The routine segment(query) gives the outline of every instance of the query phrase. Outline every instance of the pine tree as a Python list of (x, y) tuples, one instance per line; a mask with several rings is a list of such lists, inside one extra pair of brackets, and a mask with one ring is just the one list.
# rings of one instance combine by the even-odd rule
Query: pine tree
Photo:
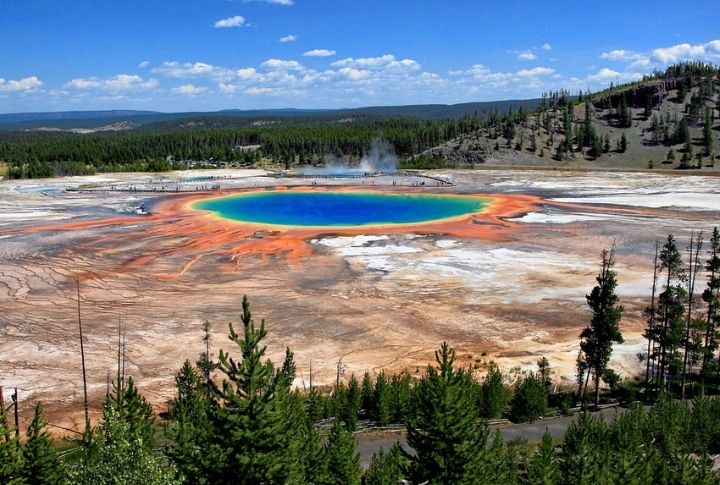
[(340, 417), (345, 423), (348, 430), (353, 431), (357, 430), (358, 418), (362, 402), (362, 398), (359, 384), (353, 373), (349, 382), (347, 390), (347, 404)]
[(369, 372), (366, 371), (363, 376), (361, 387), (361, 395), (362, 407), (365, 417), (373, 417), (375, 414), (374, 407), (374, 384), (371, 377)]
[(479, 417), (473, 401), (473, 383), (470, 375), (466, 371), (453, 368), (455, 352), (446, 342), (435, 354), (437, 367), (429, 366), (425, 374), (415, 388), (412, 411), (407, 426), (407, 440), (410, 447), (415, 451), (414, 455), (408, 456), (410, 463), (409, 468), (411, 480), (417, 484), (427, 480), (431, 483), (461, 483), (469, 477), (472, 463), (485, 448), (489, 435), (487, 426), (478, 422)]
[(406, 423), (410, 408), (412, 396), (411, 376), (406, 372), (393, 375), (390, 382), (391, 406), (391, 415), (390, 420), (394, 423)]
[(115, 407), (118, 413), (119, 418), (128, 424), (132, 434), (139, 437), (144, 446), (148, 449), (152, 449), (155, 444), (155, 431), (154, 414), (150, 405), (140, 393), (135, 385), (132, 377), (129, 377), (124, 384), (118, 385), (114, 383), (114, 393), (109, 398), (108, 404)]
[(712, 120), (712, 113), (710, 109), (705, 109), (705, 120), (703, 128), (703, 145), (705, 149), (705, 155), (709, 157), (713, 150)]
[(363, 476), (362, 485), (397, 485), (404, 477), (403, 471), (407, 466), (407, 460), (399, 443), (395, 443), (387, 453), (382, 448), (373, 456), (369, 467)]
[(535, 375), (527, 375), (521, 379), (510, 402), (509, 419), (514, 422), (532, 422), (543, 416), (547, 408), (548, 396), (548, 391), (544, 382), (541, 382)]
[(243, 334), (238, 335), (229, 323), (229, 337), (241, 350), (241, 358), (238, 362), (222, 350), (219, 354), (217, 368), (224, 375), (222, 385), (216, 392), (220, 406), (213, 406), (211, 415), (214, 431), (209, 451), (209, 460), (214, 462), (214, 466), (209, 472), (209, 481), (216, 483), (252, 483), (302, 481), (304, 467), (300, 454), (303, 445), (295, 431), (303, 425), (289, 409), (289, 405), (294, 403), (286, 389), (278, 387), (272, 362), (262, 362), (267, 347), (261, 344), (266, 334), (264, 320), (256, 327), (251, 315), (248, 299), (244, 296), (242, 306)]
[(706, 327), (703, 344), (703, 354), (701, 372), (703, 382), (711, 376), (720, 371), (720, 362), (714, 359), (715, 352), (717, 351), (720, 337), (720, 232), (716, 226), (710, 239), (709, 258), (705, 267), (708, 274), (707, 288), (703, 291), (702, 298), (707, 306), (707, 310), (705, 322)]
[(546, 431), (539, 446), (531, 458), (528, 469), (527, 483), (531, 485), (553, 485), (562, 482), (562, 475), (559, 462), (552, 439), (548, 432)]
[(80, 485), (134, 485), (140, 483), (150, 485), (181, 484), (173, 465), (162, 465), (152, 452), (145, 447), (140, 435), (131, 431), (129, 423), (120, 417), (116, 406), (106, 403), (101, 424), (94, 430), (91, 440), (77, 466), (70, 470), (69, 483)]
[(359, 485), (361, 478), (361, 470), (359, 456), (356, 450), (355, 438), (352, 433), (345, 428), (341, 421), (335, 420), (332, 425), (326, 446), (326, 451), (328, 463), (328, 471), (329, 479), (328, 483), (339, 485)]
[(374, 393), (375, 413), (374, 418), (379, 426), (385, 426), (390, 423), (391, 413), (391, 396), (387, 378), (382, 371), (376, 378)]
[(661, 267), (665, 272), (665, 281), (663, 289), (658, 298), (658, 311), (661, 316), (659, 333), (660, 357), (660, 364), (658, 368), (658, 381), (662, 388), (666, 383), (666, 373), (672, 379), (680, 369), (682, 362), (678, 350), (684, 338), (684, 301), (686, 294), (682, 284), (685, 278), (682, 268), (682, 260), (673, 236), (669, 235), (660, 252)]
[(620, 141), (619, 142), (618, 149), (620, 153), (625, 153), (627, 149), (628, 145), (627, 137), (626, 136), (624, 132), (621, 135)]
[(289, 347), (286, 347), (285, 358), (284, 356), (283, 364), (278, 376), (279, 381), (279, 385), (290, 388), (296, 376), (296, 366), (294, 360), (294, 354)]
[(47, 422), (43, 414), (41, 405), (37, 403), (35, 409), (34, 417), (26, 432), (27, 440), (23, 448), (24, 465), (22, 476), (30, 484), (58, 484), (64, 482), (64, 473), (63, 466), (57, 456), (56, 451), (53, 447), (47, 429)]
[(618, 302), (618, 298), (615, 292), (617, 285), (616, 274), (613, 269), (614, 263), (614, 248), (609, 251), (603, 249), (602, 256), (601, 271), (596, 278), (597, 284), (586, 298), (587, 302), (593, 313), (590, 325), (584, 329), (580, 336), (581, 340), (580, 346), (585, 355), (589, 371), (593, 374), (595, 385), (595, 405), (599, 405), (599, 382), (605, 371), (612, 353), (612, 347), (614, 343), (623, 343), (623, 338), (618, 327), (624, 310)]
[(481, 387), (479, 409), (480, 415), (485, 418), (491, 419), (500, 417), (509, 402), (511, 393), (509, 388), (505, 383), (502, 375), (497, 367), (493, 367), (484, 378)]
[(607, 471), (609, 464), (607, 437), (607, 427), (601, 418), (597, 418), (588, 413), (584, 413), (568, 427), (565, 433), (560, 455), (561, 459), (561, 468), (563, 472), (564, 482), (570, 484), (583, 484), (610, 483), (607, 478)]
[(175, 378), (177, 390), (177, 396), (171, 404), (169, 415), (171, 422), (166, 432), (171, 441), (171, 445), (166, 448), (165, 452), (168, 457), (178, 468), (180, 472), (188, 482), (202, 484), (207, 483), (205, 471), (213, 465), (206, 460), (207, 456), (205, 452), (211, 442), (212, 430), (209, 418), (210, 408), (214, 403), (205, 396), (207, 388), (202, 378), (193, 367), (189, 360), (186, 360)]
[(0, 409), (0, 483), (11, 485), (25, 485), (25, 481), (23, 477), (24, 461), (23, 452), (20, 443), (19, 437), (15, 435), (15, 430), (6, 426), (5, 413), (5, 409)]

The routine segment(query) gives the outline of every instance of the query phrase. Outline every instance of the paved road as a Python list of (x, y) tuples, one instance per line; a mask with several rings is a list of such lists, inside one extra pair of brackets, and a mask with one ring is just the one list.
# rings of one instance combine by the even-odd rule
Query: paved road
[[(490, 426), (492, 432), (498, 428), (505, 442), (519, 438), (528, 440), (530, 442), (539, 442), (547, 430), (552, 437), (562, 437), (568, 427), (578, 416), (562, 416), (543, 420), (532, 423), (494, 425)], [(369, 466), (372, 456), (381, 449), (388, 450), (398, 440), (405, 449), (409, 449), (405, 437), (405, 433), (404, 431), (375, 431), (361, 432), (356, 435), (361, 463), (363, 467)], [(604, 409), (594, 414), (601, 415), (605, 420), (610, 420), (617, 412), (621, 413), (626, 412), (624, 408), (617, 407)]]

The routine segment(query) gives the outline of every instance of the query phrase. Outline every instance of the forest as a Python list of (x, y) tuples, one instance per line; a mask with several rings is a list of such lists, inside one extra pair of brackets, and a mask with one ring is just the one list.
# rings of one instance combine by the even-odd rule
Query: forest
[[(31, 178), (119, 171), (160, 171), (188, 168), (188, 161), (202, 162), (197, 166), (216, 167), (221, 162), (234, 166), (256, 166), (262, 164), (285, 168), (297, 165), (322, 164), (325, 156), (330, 155), (350, 161), (359, 159), (369, 150), (372, 140), (380, 138), (388, 141), (400, 159), (402, 168), (472, 167), (500, 154), (515, 157), (521, 154), (550, 164), (575, 160), (597, 160), (627, 153), (629, 146), (641, 147), (648, 153), (656, 153), (662, 146), (668, 150), (647, 160), (647, 168), (663, 163), (685, 169), (714, 166), (717, 146), (716, 112), (720, 109), (720, 70), (712, 64), (689, 62), (671, 66), (635, 82), (616, 86), (594, 93), (560, 91), (544, 94), (535, 109), (480, 112), (458, 118), (330, 118), (326, 116), (270, 119), (231, 127), (208, 127), (198, 120), (187, 120), (183, 129), (162, 124), (150, 129), (87, 134), (30, 131), (20, 132), (0, 132), (0, 162), (9, 165), (8, 176), (12, 178)], [(260, 145), (258, 150), (242, 149), (249, 145)]]
[[(621, 322), (624, 310), (616, 293), (615, 248), (602, 252), (595, 285), (585, 297), (591, 317), (579, 336), (576, 388), (556, 389), (552, 383), (552, 363), (541, 357), (536, 368), (512, 382), (494, 367), (483, 375), (455, 364), (455, 350), (445, 341), (435, 353), (435, 360), (418, 379), (404, 373), (341, 377), (339, 364), (335, 385), (297, 387), (295, 356), (289, 347), (280, 366), (266, 358), (266, 321), (255, 322), (247, 296), (242, 301), (241, 328), (228, 327), (231, 350), (210, 355), (210, 333), (206, 324), (197, 361), (186, 360), (175, 376), (176, 393), (166, 412), (156, 415), (131, 376), (124, 375), (125, 348), (118, 327), (117, 374), (108, 387), (101, 421), (92, 427), (88, 417), (77, 438), (61, 442), (50, 436), (41, 404), (36, 405), (34, 418), (25, 432), (13, 426), (9, 407), (0, 418), (0, 482), (9, 484), (58, 483), (97, 484), (245, 483), (360, 484), (430, 483), (435, 484), (556, 484), (601, 483), (718, 484), (712, 456), (720, 453), (720, 356), (720, 231), (715, 228), (708, 240), (694, 232), (685, 253), (671, 234), (656, 246), (653, 289), (646, 312), (647, 353), (638, 356), (646, 371), (633, 379), (623, 379), (609, 367), (614, 344), (622, 343)], [(538, 444), (519, 439), (504, 443), (499, 432), (491, 433), (488, 422), (501, 416), (515, 423), (536, 421), (551, 414), (578, 414), (559, 441), (546, 434)], [(384, 427), (393, 423), (405, 428), (407, 443), (376, 453), (367, 469), (361, 467), (354, 434), (361, 427)], [(592, 412), (599, 404), (619, 402), (623, 408), (609, 422)], [(601, 381), (611, 390), (601, 392)]]

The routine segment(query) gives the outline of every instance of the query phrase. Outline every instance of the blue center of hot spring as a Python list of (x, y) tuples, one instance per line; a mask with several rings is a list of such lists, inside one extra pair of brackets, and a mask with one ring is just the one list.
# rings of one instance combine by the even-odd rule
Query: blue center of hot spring
[(277, 225), (318, 227), (325, 226), (355, 226), (418, 223), (450, 218), (480, 212), (488, 203), (487, 199), (472, 196), (417, 194), (389, 194), (369, 192), (329, 192), (271, 191), (246, 193), (197, 201), (192, 205), (196, 209), (210, 211), (225, 219), (245, 222)]

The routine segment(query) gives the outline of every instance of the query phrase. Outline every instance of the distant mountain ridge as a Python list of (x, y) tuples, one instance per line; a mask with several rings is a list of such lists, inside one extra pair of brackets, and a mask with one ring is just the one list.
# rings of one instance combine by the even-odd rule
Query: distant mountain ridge
[[(313, 109), (291, 108), (246, 110), (230, 109), (208, 112), (188, 112), (168, 113), (153, 111), (124, 110), (71, 111), (15, 113), (0, 114), (0, 131), (19, 131), (43, 129), (71, 130), (99, 128), (120, 121), (126, 121), (145, 130), (154, 130), (152, 124), (158, 123), (157, 129), (176, 129), (193, 123), (187, 123), (195, 119), (222, 119), (223, 126), (232, 126), (235, 119), (238, 125), (246, 124), (251, 119), (307, 118), (309, 122), (316, 118), (321, 121), (329, 121), (348, 117), (359, 118), (382, 118), (403, 117), (429, 119), (455, 119), (476, 113), (489, 113), (496, 111), (500, 114), (504, 114), (511, 110), (533, 110), (541, 104), (539, 99), (461, 103), (451, 105), (437, 104), (389, 106), (372, 106), (356, 108), (326, 109)], [(169, 127), (166, 122), (181, 122)]]

